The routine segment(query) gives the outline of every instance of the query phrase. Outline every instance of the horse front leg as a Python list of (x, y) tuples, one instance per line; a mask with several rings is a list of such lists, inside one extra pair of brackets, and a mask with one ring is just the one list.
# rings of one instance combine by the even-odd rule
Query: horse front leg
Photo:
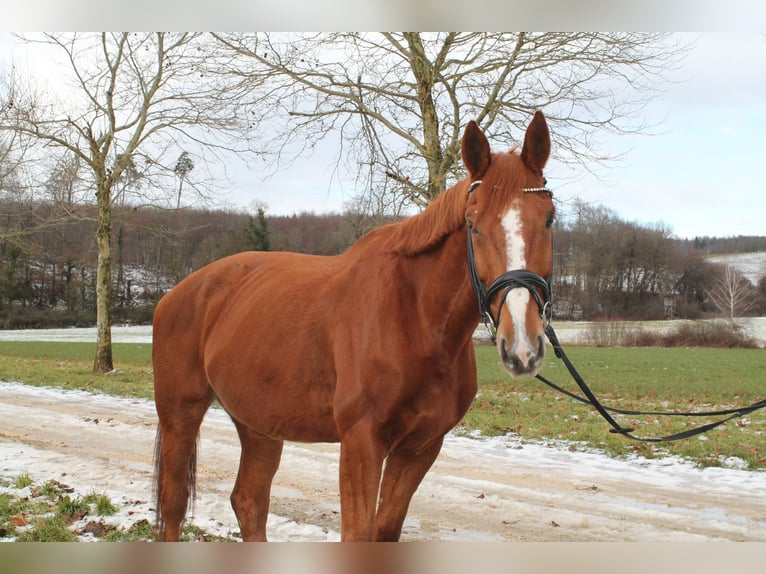
[(443, 436), (424, 448), (415, 451), (401, 450), (392, 452), (387, 459), (380, 489), (379, 504), (376, 517), (374, 537), (375, 541), (398, 541), (409, 506), (412, 497), (427, 472), (431, 467), (442, 447)]
[(341, 439), (339, 480), (340, 484), (341, 514), (341, 541), (369, 541), (373, 540), (376, 509), (383, 463), (386, 454), (384, 446), (373, 430), (371, 423), (357, 422)]

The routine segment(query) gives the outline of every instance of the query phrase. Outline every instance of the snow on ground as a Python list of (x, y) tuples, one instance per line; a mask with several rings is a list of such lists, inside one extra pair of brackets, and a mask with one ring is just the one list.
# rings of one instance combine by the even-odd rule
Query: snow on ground
[[(587, 343), (589, 339), (589, 332), (594, 323), (586, 321), (553, 321), (553, 326), (562, 344), (576, 344)], [(753, 338), (758, 346), (762, 348), (766, 347), (766, 317), (744, 317), (735, 319), (736, 324), (742, 329), (745, 334)], [(656, 320), (654, 321), (628, 321), (620, 322), (627, 328), (634, 328), (656, 333), (667, 333), (679, 328), (684, 323), (694, 321), (680, 320)], [(721, 319), (710, 319), (709, 321), (724, 321)]]
[[(700, 469), (677, 458), (620, 460), (595, 452), (573, 451), (569, 443), (530, 444), (515, 436), (481, 439), (449, 435), (437, 462), (417, 492), (403, 532), (404, 539), (495, 541), (512, 540), (636, 540), (640, 541), (755, 540), (766, 541), (766, 473), (727, 468)], [(153, 521), (151, 454), (156, 418), (152, 401), (0, 382), (0, 424), (0, 475), (8, 477), (26, 473), (38, 481), (51, 478), (77, 488), (77, 494), (106, 493), (121, 509), (120, 514), (104, 521), (126, 528), (142, 518)], [(269, 539), (279, 541), (339, 541), (337, 481), (338, 445), (287, 444), (275, 483), (268, 525)], [(239, 529), (227, 498), (235, 478), (239, 449), (233, 426), (225, 412), (211, 408), (202, 426), (200, 485), (193, 522), (209, 534), (230, 535)]]
[[(96, 327), (90, 328), (29, 329), (15, 330), (0, 330), (0, 341), (51, 341), (96, 342)], [(583, 321), (554, 321), (553, 325), (562, 344), (575, 344), (585, 342), (588, 330), (593, 323)], [(112, 341), (118, 343), (152, 343), (152, 326), (115, 326), (112, 330)], [(766, 317), (749, 317), (736, 320), (746, 333), (753, 337), (761, 347), (766, 347)], [(666, 320), (664, 321), (649, 321), (635, 322), (635, 326), (654, 331), (667, 331), (677, 328), (684, 320)], [(489, 340), (489, 335), (484, 326), (479, 324), (475, 337), (482, 340)]]
[(757, 285), (761, 277), (766, 276), (766, 252), (757, 252), (755, 253), (744, 253), (721, 255), (712, 256), (705, 259), (709, 262), (732, 266), (744, 275), (752, 284)]
[[(38, 329), (0, 330), (0, 341), (53, 341), (86, 342), (96, 343), (97, 337), (96, 327), (81, 328)], [(150, 324), (146, 326), (112, 326), (112, 341), (116, 343), (152, 343), (152, 328)]]

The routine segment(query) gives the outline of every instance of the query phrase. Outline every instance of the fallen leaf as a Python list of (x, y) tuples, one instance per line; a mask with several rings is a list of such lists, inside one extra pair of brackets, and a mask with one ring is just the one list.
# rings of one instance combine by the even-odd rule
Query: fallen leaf
[(105, 534), (107, 530), (106, 526), (103, 522), (91, 521), (82, 529), (82, 533), (88, 533), (92, 534), (95, 538), (102, 538)]

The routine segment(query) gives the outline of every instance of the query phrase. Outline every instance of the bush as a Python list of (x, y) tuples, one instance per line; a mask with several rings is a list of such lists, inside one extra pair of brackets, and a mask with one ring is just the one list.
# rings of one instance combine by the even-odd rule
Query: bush
[(587, 344), (598, 347), (612, 347), (616, 346), (631, 347), (703, 347), (726, 348), (758, 348), (756, 341), (735, 324), (718, 321), (700, 321), (683, 323), (673, 331), (665, 332), (655, 332), (620, 321), (595, 322), (590, 325), (585, 337)]
[[(96, 312), (91, 310), (77, 311), (69, 311), (46, 308), (18, 308), (0, 310), (0, 329), (35, 329), (54, 328), (91, 327), (96, 324)], [(117, 307), (112, 309), (112, 322), (116, 325), (121, 324), (142, 325), (151, 324), (155, 305), (156, 304), (126, 307)]]
[(0, 316), (0, 328), (5, 329), (29, 329), (52, 328), (87, 327), (95, 325), (96, 316), (94, 311), (64, 311), (42, 308), (15, 308), (10, 311), (6, 309)]
[(675, 331), (662, 336), (662, 346), (671, 347), (677, 347), (681, 346), (688, 347), (694, 346), (701, 347), (732, 348), (757, 348), (756, 342), (736, 325), (731, 323), (715, 321), (716, 322), (704, 322), (684, 323)]
[(585, 336), (587, 344), (598, 347), (631, 346), (652, 346), (652, 344), (644, 344), (639, 341), (645, 341), (648, 334), (644, 329), (622, 321), (598, 321), (590, 324)]

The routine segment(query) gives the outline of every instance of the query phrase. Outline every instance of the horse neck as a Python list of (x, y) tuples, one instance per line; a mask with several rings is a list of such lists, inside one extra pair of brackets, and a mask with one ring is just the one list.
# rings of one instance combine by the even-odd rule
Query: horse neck
[(478, 305), (469, 277), (465, 236), (466, 232), (464, 224), (445, 237), (437, 246), (426, 252), (415, 255), (400, 255), (407, 259), (409, 269), (418, 285), (416, 293), (418, 312), (437, 338), (442, 341), (441, 345), (454, 343), (460, 346), (471, 338), (479, 320)]

